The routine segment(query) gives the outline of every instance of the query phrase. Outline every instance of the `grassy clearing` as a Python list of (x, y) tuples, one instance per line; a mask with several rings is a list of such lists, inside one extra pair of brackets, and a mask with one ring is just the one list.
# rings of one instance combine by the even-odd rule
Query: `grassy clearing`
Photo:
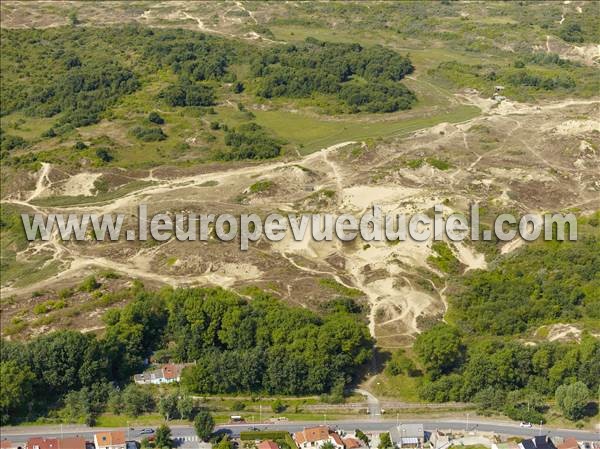
[(374, 121), (361, 121), (351, 117), (337, 120), (328, 120), (303, 114), (284, 111), (255, 111), (256, 120), (260, 125), (270, 129), (279, 137), (289, 142), (294, 143), (301, 147), (301, 154), (307, 154), (342, 141), (351, 140), (362, 140), (368, 138), (399, 136), (444, 122), (456, 123), (471, 119), (479, 115), (480, 111), (477, 107), (464, 105), (460, 105), (450, 110), (428, 116), (404, 119), (400, 117), (393, 119)]
[(418, 389), (420, 382), (420, 377), (411, 377), (405, 374), (393, 376), (386, 374), (388, 373), (383, 373), (378, 375), (372, 385), (372, 391), (375, 396), (378, 397), (392, 398), (407, 402), (420, 402), (418, 395)]
[(133, 192), (156, 184), (156, 182), (148, 181), (133, 181), (113, 191), (99, 194), (95, 196), (52, 196), (33, 200), (32, 203), (43, 207), (62, 207), (82, 205), (102, 203), (116, 199)]

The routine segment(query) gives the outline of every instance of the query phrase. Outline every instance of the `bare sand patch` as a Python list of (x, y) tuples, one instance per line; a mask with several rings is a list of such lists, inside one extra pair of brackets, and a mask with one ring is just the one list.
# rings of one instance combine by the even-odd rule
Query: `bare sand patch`
[(94, 183), (103, 175), (100, 173), (83, 172), (72, 176), (63, 183), (54, 187), (54, 193), (64, 196), (93, 196), (95, 188)]

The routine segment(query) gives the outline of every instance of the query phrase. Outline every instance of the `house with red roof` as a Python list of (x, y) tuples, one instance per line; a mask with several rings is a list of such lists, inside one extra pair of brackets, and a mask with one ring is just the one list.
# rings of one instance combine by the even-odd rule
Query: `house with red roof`
[(265, 440), (256, 444), (256, 448), (259, 449), (280, 449), (278, 444), (271, 440)]
[(179, 382), (180, 380), (183, 369), (190, 364), (170, 364), (165, 364), (156, 369), (139, 374), (134, 375), (134, 381), (138, 384), (159, 384)]
[(20, 449), (20, 446), (17, 444), (11, 441), (6, 439), (2, 439), (0, 442), (0, 449)]
[(47, 438), (35, 437), (29, 439), (26, 444), (27, 449), (59, 449), (58, 439), (54, 438)]
[(337, 433), (326, 426), (321, 425), (319, 426), (305, 428), (301, 431), (294, 433), (293, 438), (299, 449), (319, 449), (326, 443), (332, 443), (335, 449), (344, 449), (344, 444), (341, 438)]
[(94, 442), (96, 449), (126, 449), (126, 439), (124, 431), (110, 431), (106, 432), (99, 432), (94, 435)]

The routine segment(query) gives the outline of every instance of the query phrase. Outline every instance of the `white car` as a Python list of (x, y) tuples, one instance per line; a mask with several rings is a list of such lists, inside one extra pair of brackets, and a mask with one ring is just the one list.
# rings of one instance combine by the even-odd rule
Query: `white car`
[(533, 425), (529, 422), (521, 422), (520, 425), (521, 428), (531, 428), (532, 426)]

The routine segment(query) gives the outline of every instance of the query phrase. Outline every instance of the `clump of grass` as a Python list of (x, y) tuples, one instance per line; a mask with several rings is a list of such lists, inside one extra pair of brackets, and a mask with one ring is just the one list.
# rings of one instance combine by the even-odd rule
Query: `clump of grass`
[(319, 278), (319, 284), (324, 287), (334, 291), (339, 294), (347, 297), (354, 298), (363, 296), (364, 294), (361, 290), (344, 286), (335, 280), (331, 278)]
[(82, 282), (79, 288), (81, 291), (90, 292), (94, 291), (100, 287), (100, 283), (96, 280), (95, 276), (91, 275), (90, 275)]
[(48, 300), (41, 303), (35, 305), (33, 309), (33, 313), (37, 315), (45, 314), (54, 310), (62, 309), (68, 305), (64, 300), (60, 299), (58, 300)]
[(413, 159), (406, 161), (406, 166), (414, 170), (415, 169), (417, 169), (423, 166), (424, 162), (424, 160), (422, 159)]
[(273, 187), (273, 182), (269, 180), (260, 180), (253, 184), (249, 187), (249, 192), (252, 193), (258, 193), (267, 191)]
[(445, 273), (452, 274), (456, 274), (460, 273), (462, 267), (460, 262), (454, 255), (452, 251), (446, 242), (435, 242), (432, 244), (432, 248), (437, 255), (429, 256), (427, 260), (430, 265)]
[(427, 163), (433, 167), (439, 170), (447, 170), (452, 167), (450, 163), (446, 161), (440, 159), (432, 158), (427, 158)]

